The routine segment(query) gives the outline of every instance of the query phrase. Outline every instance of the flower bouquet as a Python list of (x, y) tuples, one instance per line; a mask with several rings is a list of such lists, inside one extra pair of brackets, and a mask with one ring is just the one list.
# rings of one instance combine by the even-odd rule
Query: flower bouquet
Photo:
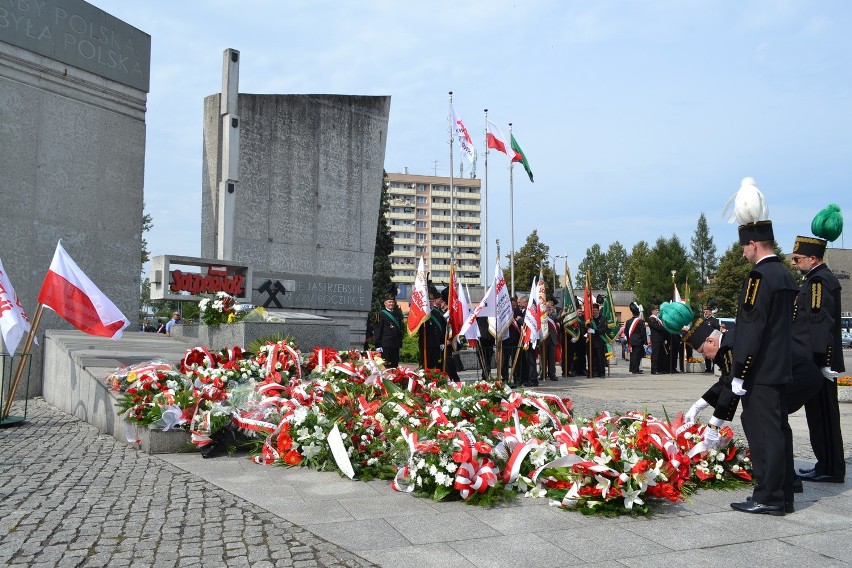
[(212, 326), (217, 326), (228, 323), (234, 323), (241, 320), (245, 316), (245, 312), (237, 312), (235, 309), (235, 298), (228, 293), (220, 291), (215, 294), (212, 298), (205, 298), (200, 300), (198, 304), (201, 320), (204, 324)]

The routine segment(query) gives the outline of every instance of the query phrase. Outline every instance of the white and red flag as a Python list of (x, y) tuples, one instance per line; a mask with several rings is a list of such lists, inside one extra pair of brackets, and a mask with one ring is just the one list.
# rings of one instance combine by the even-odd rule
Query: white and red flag
[(538, 285), (537, 278), (534, 278), (528, 299), (524, 320), (525, 330), (523, 340), (523, 347), (528, 347), (535, 348), (540, 336), (540, 319), (537, 292)]
[(415, 333), (423, 322), (428, 318), (431, 310), (430, 308), (427, 284), (427, 279), (423, 257), (421, 257), (419, 262), (414, 284), (409, 302), (409, 312), (407, 322), (407, 326), (410, 334)]
[(30, 329), (30, 321), (14, 289), (1, 261), (0, 262), (0, 330), (6, 350), (10, 354), (14, 354), (21, 339)]
[(82, 271), (62, 247), (60, 242), (57, 246), (54, 256), (38, 297), (38, 302), (51, 309), (76, 328), (86, 333), (119, 340), (124, 329), (129, 325), (129, 321), (121, 312)]
[(540, 338), (543, 340), (547, 338), (549, 334), (549, 326), (547, 325), (548, 315), (546, 310), (547, 296), (544, 280), (544, 271), (542, 266), (540, 273), (537, 290), (537, 295), (539, 311), (539, 320)]
[(496, 332), (495, 337), (505, 339), (509, 337), (509, 331), (510, 327), (514, 322), (514, 315), (508, 288), (503, 272), (498, 259), (495, 270), (494, 293), (495, 299), (494, 304), (495, 330)]
[(480, 302), (467, 316), (460, 332), (467, 337), (469, 337), (468, 333), (471, 328), (476, 327), (476, 317), (494, 317), (494, 312), (493, 308), (494, 302), (494, 284), (486, 291), (483, 298)]
[(467, 129), (460, 118), (456, 113), (451, 104), (453, 127), (453, 134), (458, 140), (461, 153), (472, 163), (474, 162), (474, 147), (472, 139)]
[[(476, 346), (481, 336), (479, 327), (476, 323), (476, 319), (478, 316), (473, 308), (468, 287), (465, 284), (464, 289), (464, 297), (465, 301), (464, 306), (465, 322), (472, 320), (473, 325), (469, 326), (462, 332), (471, 346)], [(461, 284), (459, 284), (459, 288), (461, 289)]]
[(489, 121), (486, 121), (486, 143), (488, 148), (492, 148), (507, 155), (512, 159), (515, 153), (497, 125)]

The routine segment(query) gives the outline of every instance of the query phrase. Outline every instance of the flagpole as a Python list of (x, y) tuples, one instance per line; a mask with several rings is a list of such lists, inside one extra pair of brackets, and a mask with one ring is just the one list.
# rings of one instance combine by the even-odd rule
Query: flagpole
[[(22, 350), (22, 354), (19, 360), (6, 403), (2, 413), (0, 420), (5, 419), (9, 414), (13, 400), (23, 374), (25, 361), (32, 357), (30, 352), (44, 310), (44, 304), (38, 303), (33, 319)], [(14, 356), (14, 352), (9, 355)]]
[[(497, 377), (506, 379), (502, 375), (502, 367), (503, 351), (502, 338), (503, 334), (502, 330), (498, 329), (499, 323), (496, 311), (496, 301), (497, 295), (495, 292), (495, 331), (496, 347)], [(496, 238), (496, 253), (498, 260), (500, 256), (500, 240)], [(494, 284), (496, 289), (497, 275), (495, 270)]]
[(484, 109), (485, 121), (485, 159), (484, 166), (485, 170), (484, 177), (484, 188), (482, 196), (482, 202), (483, 212), (481, 225), (482, 229), (482, 246), (484, 262), (482, 276), (482, 283), (484, 288), (487, 287), (489, 259), (488, 254), (488, 203), (487, 199), (488, 189), (488, 156), (489, 154), (487, 133), (488, 127), (487, 123), (488, 109)]
[[(592, 335), (587, 332), (586, 337), (587, 337), (588, 355), (588, 378), (592, 378), (593, 372), (593, 362)], [(586, 287), (590, 290), (589, 297), (583, 299), (592, 304), (591, 294), (590, 271), (587, 270), (586, 281)], [(591, 327), (591, 320), (586, 319), (586, 328)], [(590, 304), (587, 308), (590, 314), (593, 312), (591, 304)], [(585, 313), (584, 318), (585, 320)]]
[(450, 177), (450, 208), (451, 228), (450, 259), (452, 265), (455, 259), (454, 253), (455, 247), (455, 229), (454, 206), (453, 150), (453, 143), (454, 139), (453, 135), (455, 126), (452, 122), (453, 118), (452, 98), (453, 92), (449, 91), (450, 123), (449, 155)]
[[(514, 256), (515, 252), (514, 233), (513, 210), (513, 178), (512, 174), (514, 161), (510, 159), (509, 170), (509, 195), (510, 207), (509, 211), (510, 217), (510, 269), (511, 291), (511, 296), (515, 298)], [(509, 123), (510, 139), (512, 134), (512, 123)]]

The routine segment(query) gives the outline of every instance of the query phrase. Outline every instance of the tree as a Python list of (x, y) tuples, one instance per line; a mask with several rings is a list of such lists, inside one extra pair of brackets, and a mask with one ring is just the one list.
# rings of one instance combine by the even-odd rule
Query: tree
[(639, 277), (639, 273), (646, 260), (650, 250), (648, 242), (641, 240), (633, 246), (633, 247), (625, 262), (625, 267), (623, 277), (623, 284), (625, 289), (634, 290), (641, 281)]
[(716, 257), (717, 249), (710, 234), (706, 218), (702, 211), (698, 220), (696, 230), (691, 240), (691, 253), (690, 257), (695, 266), (698, 274), (697, 288), (703, 288), (708, 281), (710, 276), (718, 269), (718, 260)]
[(638, 283), (634, 289), (639, 300), (645, 306), (654, 303), (669, 301), (673, 298), (673, 286), (671, 270), (675, 270), (675, 278), (679, 291), (684, 291), (684, 284), (688, 277), (690, 282), (694, 282), (696, 275), (695, 270), (688, 258), (686, 251), (678, 237), (673, 235), (670, 239), (660, 237), (648, 254), (644, 262), (640, 267), (638, 273)]
[(368, 317), (368, 334), (372, 322), (382, 308), (384, 297), (393, 284), (392, 280), (393, 274), (391, 255), (394, 246), (386, 216), (389, 209), (387, 174), (384, 172), (380, 198), (380, 203), (377, 227), (373, 267), (372, 283), (373, 287), (372, 292), (371, 311)]
[[(150, 260), (150, 252), (148, 249), (148, 243), (144, 236), (148, 232), (153, 228), (153, 223), (152, 216), (148, 213), (144, 213), (142, 220), (142, 226), (141, 233), (142, 231), (141, 250), (141, 262), (143, 265)], [(145, 206), (143, 201), (143, 212)]]
[[(533, 279), (540, 275), (540, 270), (544, 267), (545, 284), (553, 281), (553, 271), (548, 264), (549, 246), (541, 242), (536, 229), (527, 238), (525, 244), (516, 252), (514, 260), (514, 287), (516, 293), (525, 293), (530, 289)], [(554, 292), (549, 289), (550, 294)]]
[(578, 288), (581, 288), (585, 286), (587, 271), (591, 277), (590, 284), (590, 288), (604, 288), (606, 284), (607, 268), (607, 260), (606, 256), (601, 250), (600, 245), (596, 243), (587, 249), (584, 259), (579, 264), (575, 281)]
[(626, 249), (617, 241), (611, 243), (605, 255), (605, 270), (610, 280), (611, 285), (613, 289), (623, 290), (625, 286), (625, 273), (628, 256)]

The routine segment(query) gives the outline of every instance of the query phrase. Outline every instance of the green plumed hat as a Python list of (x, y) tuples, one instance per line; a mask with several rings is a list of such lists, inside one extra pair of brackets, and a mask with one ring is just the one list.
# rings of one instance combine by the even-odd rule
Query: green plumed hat
[(660, 307), (660, 312), (659, 316), (665, 328), (669, 333), (676, 334), (680, 334), (684, 326), (688, 326), (692, 323), (693, 315), (692, 309), (687, 304), (679, 302), (664, 302)]
[(812, 221), (811, 230), (815, 237), (797, 236), (793, 248), (793, 253), (805, 256), (813, 256), (819, 258), (823, 258), (827, 243), (835, 241), (843, 231), (843, 218), (839, 207), (835, 204), (831, 204), (819, 211)]

